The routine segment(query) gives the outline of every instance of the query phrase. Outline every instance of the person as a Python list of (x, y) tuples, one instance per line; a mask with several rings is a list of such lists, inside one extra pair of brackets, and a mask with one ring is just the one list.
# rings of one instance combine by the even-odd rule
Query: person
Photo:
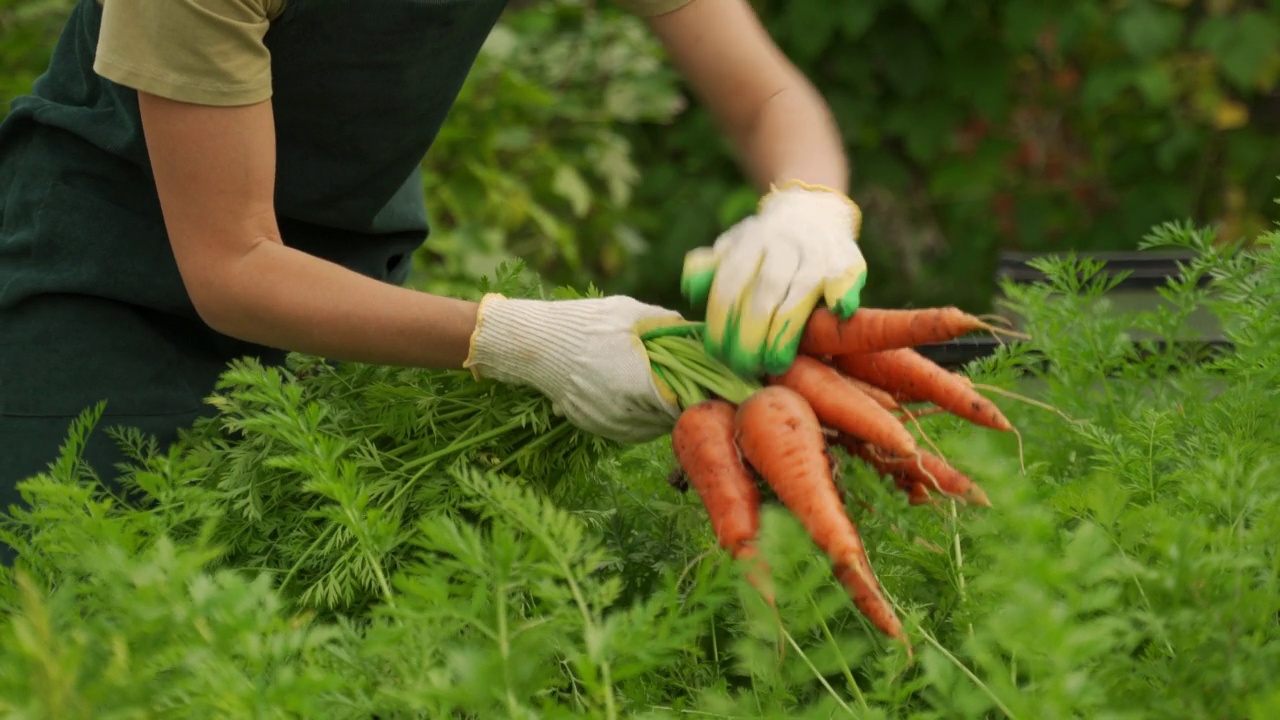
[[(486, 38), (505, 8), (502, 0), (81, 0), (72, 9), (47, 70), (0, 124), (0, 438), (0, 503), (20, 502), (14, 484), (46, 469), (79, 412), (106, 400), (102, 423), (139, 428), (165, 445), (208, 408), (203, 401), (230, 360), (249, 355), (276, 364), (291, 350), (339, 360), (429, 368), (469, 368), (477, 377), (536, 386), (579, 428), (622, 442), (643, 442), (669, 431), (679, 411), (670, 390), (655, 381), (637, 333), (682, 319), (681, 314), (622, 295), (552, 302), (487, 295), (476, 303), (404, 287), (412, 256), (429, 231), (419, 167)], [(731, 140), (762, 199), (758, 211), (688, 257), (680, 283), (691, 301), (705, 303), (709, 349), (742, 373), (777, 372), (790, 364), (805, 317), (822, 300), (846, 315), (856, 308), (867, 271), (857, 244), (861, 213), (848, 195), (848, 163), (832, 113), (817, 91), (776, 46), (746, 0), (613, 0), (642, 18)], [(111, 478), (117, 445), (97, 432), (84, 454), (97, 473)]]

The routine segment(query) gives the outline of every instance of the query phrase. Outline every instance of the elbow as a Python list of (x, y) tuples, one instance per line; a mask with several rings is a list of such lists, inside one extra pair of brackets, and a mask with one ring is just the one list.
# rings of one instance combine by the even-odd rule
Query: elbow
[(213, 278), (207, 273), (190, 279), (184, 279), (184, 284), (190, 301), (196, 314), (203, 323), (211, 329), (221, 334), (241, 339), (241, 331), (235, 319), (240, 314), (234, 309), (235, 301), (234, 294), (227, 288), (227, 284)]
[(188, 258), (179, 268), (188, 298), (196, 314), (204, 324), (218, 333), (244, 341), (254, 341), (253, 307), (257, 301), (253, 295), (262, 288), (261, 273), (256, 271), (259, 244), (255, 245), (246, 252), (213, 257)]
[(245, 320), (250, 316), (249, 307), (251, 299), (246, 296), (247, 289), (253, 286), (252, 280), (237, 268), (231, 268), (231, 262), (219, 265), (202, 267), (198, 270), (187, 269), (182, 273), (184, 286), (195, 313), (206, 326), (219, 333), (240, 340), (250, 341), (251, 329)]

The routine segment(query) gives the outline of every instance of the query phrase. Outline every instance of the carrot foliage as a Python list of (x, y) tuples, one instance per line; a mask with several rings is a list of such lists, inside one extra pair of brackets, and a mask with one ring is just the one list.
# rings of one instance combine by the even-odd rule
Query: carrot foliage
[[(1096, 264), (1071, 257), (1042, 261), (1047, 282), (1005, 289), (1011, 310), (1031, 337), (965, 369), (975, 385), (1013, 391), (1044, 406), (990, 394), (1022, 434), (1025, 473), (1015, 439), (943, 414), (920, 418), (933, 443), (988, 492), (991, 508), (941, 502), (917, 507), (871, 468), (837, 452), (842, 486), (884, 589), (918, 650), (910, 663), (857, 612), (795, 519), (775, 507), (763, 507), (758, 547), (777, 584), (775, 616), (721, 552), (698, 499), (668, 486), (673, 459), (667, 439), (627, 449), (578, 433), (528, 389), (476, 383), (467, 374), (327, 363), (298, 355), (282, 370), (241, 363), (229, 368), (213, 399), (217, 412), (163, 454), (134, 431), (115, 432), (137, 457), (121, 491), (104, 487), (76, 458), (81, 441), (98, 428), (98, 408), (87, 409), (51, 470), (24, 483), (31, 508), (12, 512), (0, 528), (21, 557), (0, 579), (0, 713), (13, 717), (638, 718), (1023, 718), (1268, 717), (1280, 715), (1274, 677), (1280, 662), (1280, 482), (1280, 254), (1275, 233), (1246, 246), (1217, 245), (1208, 231), (1174, 222), (1152, 230), (1147, 246), (1192, 249), (1197, 255), (1162, 292), (1161, 309), (1123, 310)], [(727, 382), (671, 337), (657, 342), (688, 398)], [(1207, 321), (1234, 344), (1230, 352), (1148, 342), (1143, 338), (1194, 340)], [(512, 294), (541, 295), (504, 270), (491, 287)]]

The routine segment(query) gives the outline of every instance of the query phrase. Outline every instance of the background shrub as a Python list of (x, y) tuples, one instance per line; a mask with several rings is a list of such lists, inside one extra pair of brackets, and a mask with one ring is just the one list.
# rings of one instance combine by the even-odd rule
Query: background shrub
[[(1280, 1), (1085, 0), (1031, 3), (989, 0), (861, 0), (854, 2), (753, 0), (773, 35), (832, 103), (854, 162), (854, 195), (867, 211), (863, 246), (872, 266), (870, 301), (898, 305), (953, 303), (982, 310), (994, 292), (994, 267), (1000, 250), (1128, 250), (1152, 224), (1175, 218), (1216, 225), (1221, 239), (1251, 237), (1277, 218), (1275, 166), (1280, 165)], [(472, 295), (474, 280), (511, 254), (520, 257), (552, 283), (595, 284), (688, 311), (677, 290), (683, 252), (707, 242), (753, 207), (756, 197), (704, 110), (693, 102), (640, 22), (607, 3), (550, 0), (512, 3), (469, 79), (450, 120), (426, 161), (425, 194), (434, 221), (433, 235), (419, 256), (418, 286), (438, 291)], [(0, 0), (0, 101), (26, 91), (45, 64), (71, 0)]]

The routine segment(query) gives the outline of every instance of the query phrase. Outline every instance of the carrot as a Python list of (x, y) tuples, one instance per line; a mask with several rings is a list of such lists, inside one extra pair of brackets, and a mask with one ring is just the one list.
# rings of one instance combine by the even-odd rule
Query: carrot
[[(893, 481), (896, 487), (908, 496), (908, 504), (913, 505), (933, 504), (937, 502), (931, 497), (925, 484), (915, 481), (898, 477), (892, 477)], [(864, 501), (858, 500), (859, 504), (869, 512), (876, 513), (875, 508)], [(895, 526), (894, 531), (899, 532)]]
[[(896, 401), (904, 403), (915, 403), (928, 402), (928, 398), (918, 393), (918, 391), (904, 391), (895, 392), (891, 395)], [(969, 387), (973, 387), (973, 383), (971, 379), (959, 372), (950, 372), (949, 374), (957, 381)]]
[(768, 567), (757, 557), (756, 538), (760, 528), (759, 511), (761, 496), (751, 470), (744, 463), (734, 439), (736, 408), (725, 400), (711, 399), (691, 406), (682, 412), (674, 426), (671, 434), (673, 449), (685, 477), (701, 498), (720, 546), (728, 550), (734, 559), (752, 562), (754, 566), (749, 579), (762, 593), (769, 604), (774, 605), (775, 596), (768, 577)]
[(1011, 330), (996, 327), (953, 306), (935, 308), (905, 309), (859, 308), (848, 320), (841, 320), (828, 308), (818, 307), (811, 313), (801, 337), (799, 352), (814, 356), (864, 353), (948, 341), (974, 331), (983, 331), (1024, 336)]
[(903, 408), (898, 412), (902, 413), (904, 422), (916, 420), (925, 417), (946, 412), (945, 408), (935, 407), (937, 406), (914, 410)]
[(893, 486), (897, 487), (901, 491), (906, 493), (906, 502), (910, 505), (933, 505), (933, 497), (929, 496), (929, 488), (924, 486), (924, 483), (919, 483), (914, 480), (901, 478), (893, 478)]
[(799, 520), (811, 538), (832, 562), (835, 575), (850, 594), (856, 606), (881, 632), (910, 646), (898, 617), (883, 595), (856, 527), (840, 501), (831, 469), (824, 432), (815, 411), (801, 394), (785, 386), (772, 385), (757, 391), (739, 406), (736, 417), (736, 440), (747, 460), (773, 489), (778, 498)]
[[(995, 404), (977, 392), (969, 383), (943, 368), (910, 347), (867, 353), (836, 356), (833, 361), (839, 371), (884, 389), (900, 401), (925, 401), (930, 402), (974, 423), (1002, 431), (1012, 431), (1013, 427)], [(897, 454), (906, 455), (912, 454), (878, 443), (871, 437), (859, 436)]]
[(892, 411), (904, 411), (904, 408), (887, 392), (870, 384), (854, 378), (847, 378), (849, 383), (853, 385), (876, 401), (878, 405), (887, 410)]
[(949, 464), (945, 459), (926, 450), (919, 450), (917, 458), (894, 457), (856, 438), (843, 434), (835, 440), (851, 454), (866, 462), (881, 473), (890, 476), (901, 489), (910, 490), (910, 486), (921, 485), (926, 490), (931, 489), (945, 495), (971, 503), (990, 507), (990, 502), (985, 492), (966, 475)]
[(895, 486), (897, 487), (908, 495), (908, 501), (910, 505), (917, 505), (932, 504), (934, 501), (931, 497), (926, 486), (922, 483), (918, 481), (905, 480), (894, 478)]
[(814, 358), (800, 354), (785, 373), (769, 378), (769, 384), (787, 387), (803, 397), (824, 426), (854, 435), (898, 454), (909, 456), (915, 452), (916, 441), (903, 423), (868, 394), (862, 391), (836, 369)]

